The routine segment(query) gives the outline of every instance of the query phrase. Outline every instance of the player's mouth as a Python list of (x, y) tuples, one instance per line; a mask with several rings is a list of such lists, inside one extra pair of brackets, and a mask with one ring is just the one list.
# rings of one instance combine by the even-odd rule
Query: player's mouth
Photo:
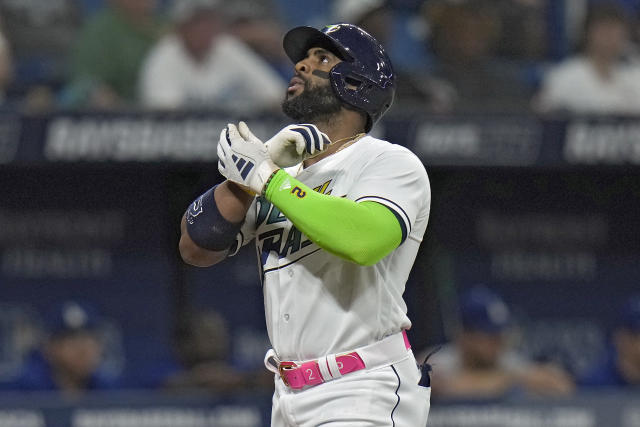
[(295, 76), (290, 80), (289, 85), (287, 91), (288, 95), (293, 93), (300, 88), (304, 88), (305, 84), (305, 82), (301, 77)]

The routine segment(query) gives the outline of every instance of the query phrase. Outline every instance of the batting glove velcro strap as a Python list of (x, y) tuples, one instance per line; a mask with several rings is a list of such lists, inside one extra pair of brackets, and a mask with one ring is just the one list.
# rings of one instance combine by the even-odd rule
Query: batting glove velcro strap
[(319, 154), (329, 147), (330, 141), (326, 134), (322, 133), (314, 124), (294, 124), (286, 127), (279, 131), (275, 136), (268, 140), (265, 144), (268, 148), (269, 154), (273, 162), (280, 167), (288, 167), (293, 166), (308, 158)]
[(221, 132), (217, 150), (219, 171), (224, 177), (245, 189), (248, 189), (257, 194), (261, 194), (266, 181), (278, 167), (270, 158), (266, 145), (251, 133), (246, 123), (240, 122), (238, 126), (230, 124)]

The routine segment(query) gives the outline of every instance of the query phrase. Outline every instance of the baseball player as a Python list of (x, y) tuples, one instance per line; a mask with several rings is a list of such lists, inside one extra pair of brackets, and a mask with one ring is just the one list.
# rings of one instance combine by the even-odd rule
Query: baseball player
[(236, 253), (239, 247), (255, 240), (263, 287), (268, 334), (273, 348), (266, 354), (265, 365), (276, 374), (271, 426), (426, 426), (430, 403), (428, 373), (422, 376), (404, 332), (411, 327), (402, 293), (428, 222), (430, 203), (430, 183), (421, 161), (406, 148), (366, 135), (393, 102), (395, 77), (389, 58), (380, 44), (362, 29), (347, 23), (318, 29), (297, 26), (284, 36), (284, 50), (296, 66), (282, 109), (296, 124), (286, 127), (265, 143), (254, 136), (245, 123), (230, 124), (221, 133), (218, 147), (219, 171), (228, 179), (205, 193), (192, 203), (183, 217), (180, 249), (183, 259), (194, 266), (210, 266)]

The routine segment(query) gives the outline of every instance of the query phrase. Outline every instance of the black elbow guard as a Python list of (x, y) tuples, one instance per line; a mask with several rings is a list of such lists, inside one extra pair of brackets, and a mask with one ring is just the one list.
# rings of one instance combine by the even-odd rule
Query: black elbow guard
[(214, 192), (216, 185), (195, 200), (189, 207), (185, 213), (187, 233), (193, 242), (201, 248), (214, 251), (219, 251), (227, 249), (233, 244), (241, 227), (242, 223), (233, 223), (225, 219), (220, 212), (214, 198)]

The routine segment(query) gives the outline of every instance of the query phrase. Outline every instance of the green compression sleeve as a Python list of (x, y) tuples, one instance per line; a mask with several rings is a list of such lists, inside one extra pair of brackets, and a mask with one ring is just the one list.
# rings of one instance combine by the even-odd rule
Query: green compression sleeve
[(392, 251), (401, 243), (402, 235), (400, 224), (394, 213), (384, 205), (372, 201), (357, 203), (349, 199), (318, 193), (280, 169), (271, 179), (264, 194), (267, 199), (277, 207), (298, 229), (321, 248), (337, 256), (361, 265), (373, 265)]

